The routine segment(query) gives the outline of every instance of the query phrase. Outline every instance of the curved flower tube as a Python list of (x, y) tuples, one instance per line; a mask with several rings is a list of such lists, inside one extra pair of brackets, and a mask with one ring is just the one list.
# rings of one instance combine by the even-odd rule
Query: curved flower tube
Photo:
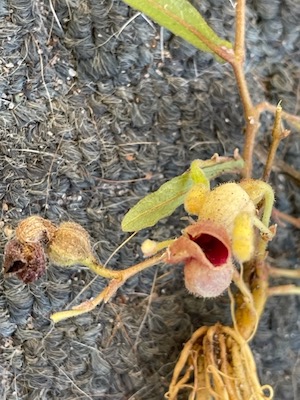
[(231, 252), (230, 239), (226, 229), (212, 221), (201, 221), (189, 226), (183, 231), (183, 235), (172, 243), (169, 248), (168, 257), (167, 262), (172, 264), (184, 262), (184, 276), (186, 288), (194, 295), (204, 297), (215, 297), (222, 294), (229, 286), (231, 282), (234, 269)]

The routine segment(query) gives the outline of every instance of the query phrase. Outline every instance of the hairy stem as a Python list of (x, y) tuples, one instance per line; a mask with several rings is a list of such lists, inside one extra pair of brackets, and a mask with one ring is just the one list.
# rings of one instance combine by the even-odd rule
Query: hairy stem
[(157, 264), (157, 263), (165, 261), (166, 257), (166, 252), (155, 256), (135, 265), (124, 270), (114, 271), (110, 270), (98, 265), (99, 268), (97, 270), (97, 264), (93, 264), (90, 268), (95, 272), (101, 276), (104, 276), (103, 272), (105, 273), (105, 277), (113, 278), (106, 288), (99, 294), (94, 298), (84, 302), (74, 307), (70, 310), (63, 311), (55, 313), (51, 315), (51, 319), (54, 323), (76, 316), (92, 311), (96, 306), (103, 302), (107, 302), (125, 282), (128, 279), (138, 273), (148, 268)]
[(235, 42), (234, 49), (236, 58), (238, 62), (242, 63), (244, 62), (245, 54), (245, 21), (246, 5), (246, 1), (244, 0), (238, 0), (236, 3), (236, 17), (235, 38)]
[(235, 41), (234, 50), (235, 48), (235, 57), (233, 62), (231, 62), (240, 94), (241, 100), (243, 105), (246, 124), (245, 142), (243, 155), (245, 162), (245, 166), (243, 174), (245, 178), (250, 178), (252, 173), (252, 168), (254, 145), (257, 130), (259, 125), (258, 124), (259, 114), (253, 105), (246, 79), (244, 69), (243, 67), (245, 58), (245, 24), (246, 4), (246, 0), (237, 0), (236, 7), (236, 18)]

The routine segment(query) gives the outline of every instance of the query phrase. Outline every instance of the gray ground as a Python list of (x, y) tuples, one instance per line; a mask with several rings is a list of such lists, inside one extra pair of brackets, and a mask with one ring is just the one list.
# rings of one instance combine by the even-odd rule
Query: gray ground
[[(1, 139), (0, 143), (2, 220), (1, 248), (2, 252), (8, 235), (21, 219), (32, 214), (39, 214), (56, 222), (70, 220), (81, 223), (89, 232), (102, 263), (127, 236), (120, 232), (120, 222), (124, 214), (136, 201), (168, 179), (183, 172), (193, 158), (209, 158), (215, 152), (230, 155), (235, 147), (243, 148), (243, 126), (242, 111), (230, 66), (216, 64), (210, 56), (199, 52), (139, 15), (123, 27), (135, 13), (120, 1), (80, 0), (0, 0), (0, 119)], [(14, 278), (4, 279), (0, 275), (0, 399), (44, 399), (153, 400), (162, 399), (182, 345), (199, 325), (229, 321), (227, 296), (214, 301), (197, 300), (185, 292), (180, 267), (154, 268), (131, 279), (118, 293), (112, 302), (86, 315), (52, 326), (48, 317), (52, 311), (64, 309), (98, 293), (106, 282), (84, 269), (66, 269), (50, 266), (45, 277), (27, 286)], [(255, 101), (267, 99), (275, 104), (281, 98), (286, 111), (299, 113), (300, 19), (300, 0), (248, 1), (248, 44), (247, 75)], [(252, 346), (262, 382), (274, 385), (276, 400), (300, 399), (300, 339), (299, 298), (291, 296), (270, 299)], [(300, 148), (299, 133), (293, 133), (281, 146), (272, 182), (277, 191), (277, 208), (296, 216), (300, 213), (299, 182), (286, 173), (285, 164), (300, 170)], [(149, 231), (143, 231), (113, 257), (109, 264), (112, 268), (125, 268), (141, 259), (139, 245), (147, 237), (158, 239), (177, 235), (184, 226), (182, 209)], [(276, 240), (269, 250), (274, 265), (290, 268), (299, 267), (299, 233), (290, 226), (280, 226)], [(225, 37), (232, 38), (233, 10), (229, 0), (197, 2), (209, 22)], [(262, 128), (258, 140), (255, 176), (259, 177), (264, 159), (262, 150), (268, 147), (271, 117), (267, 114), (262, 120)], [(90, 286), (78, 297), (83, 288), (91, 282)]]

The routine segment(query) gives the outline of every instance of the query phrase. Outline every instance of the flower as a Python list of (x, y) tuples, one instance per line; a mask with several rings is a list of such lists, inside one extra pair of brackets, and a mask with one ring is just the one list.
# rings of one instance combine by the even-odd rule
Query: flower
[(204, 297), (215, 297), (223, 293), (230, 285), (234, 268), (232, 261), (231, 249), (229, 236), (225, 228), (212, 221), (200, 221), (189, 226), (183, 231), (183, 235), (173, 242), (169, 247), (168, 257), (167, 261), (172, 264), (184, 262), (184, 276), (186, 288), (194, 295)]

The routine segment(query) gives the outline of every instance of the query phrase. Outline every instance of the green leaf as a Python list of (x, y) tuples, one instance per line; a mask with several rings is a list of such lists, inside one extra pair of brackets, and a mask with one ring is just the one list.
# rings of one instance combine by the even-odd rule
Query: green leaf
[(196, 184), (202, 184), (209, 189), (210, 188), (210, 184), (209, 180), (206, 176), (204, 171), (202, 168), (205, 164), (203, 166), (203, 161), (201, 160), (193, 160), (190, 166), (190, 175), (195, 185)]
[(121, 226), (123, 231), (127, 232), (138, 231), (147, 227), (150, 227), (156, 224), (159, 220), (172, 214), (179, 205), (183, 204), (184, 198), (189, 189), (193, 186), (194, 183), (190, 176), (189, 172), (185, 172), (185, 173), (172, 179), (161, 186), (157, 191), (150, 194), (141, 200), (132, 208), (128, 212), (123, 218)]
[[(187, 193), (192, 187), (195, 184), (203, 181), (205, 184), (209, 180), (215, 178), (223, 173), (243, 168), (244, 162), (242, 159), (217, 163), (211, 160), (206, 161), (198, 160), (193, 161), (190, 169), (181, 175), (176, 177), (165, 183), (156, 191), (148, 195), (137, 203), (134, 207), (130, 209), (124, 217), (121, 225), (123, 231), (128, 232), (138, 231), (148, 227), (154, 226), (159, 220), (172, 214), (178, 206), (184, 203), (184, 199)], [(198, 165), (200, 171), (198, 175), (195, 169)], [(197, 178), (195, 182), (195, 177)], [(202, 164), (203, 168), (201, 169)]]
[(223, 48), (231, 49), (233, 44), (221, 38), (212, 30), (198, 11), (186, 0), (124, 0), (124, 2), (148, 16), (160, 25), (165, 27), (173, 33), (181, 37), (202, 51), (214, 54), (220, 59), (229, 60), (221, 55), (226, 53)]

